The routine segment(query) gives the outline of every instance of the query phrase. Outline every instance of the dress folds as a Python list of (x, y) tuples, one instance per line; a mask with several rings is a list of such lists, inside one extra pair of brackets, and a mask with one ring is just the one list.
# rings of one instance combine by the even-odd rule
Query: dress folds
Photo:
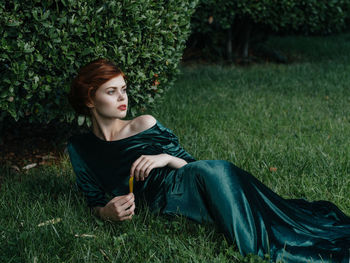
[(133, 162), (142, 155), (166, 153), (186, 160), (188, 164), (178, 169), (167, 167), (153, 169), (145, 181), (135, 182), (134, 189), (136, 201), (144, 199), (152, 211), (171, 215), (180, 214), (198, 222), (212, 222), (222, 231), (229, 242), (235, 243), (243, 256), (252, 253), (262, 257), (269, 253), (271, 261), (294, 262), (331, 262), (350, 263), (349, 255), (350, 247), (350, 218), (330, 202), (324, 201), (309, 202), (303, 199), (284, 199), (275, 193), (250, 174), (227, 161), (215, 160), (203, 160), (197, 161), (181, 147), (176, 136), (172, 132), (157, 121), (155, 125), (148, 129), (135, 135), (115, 141), (105, 141), (98, 138), (91, 132), (72, 136), (68, 142), (68, 151), (76, 177), (77, 186), (83, 193), (89, 207), (104, 206), (111, 197), (127, 194), (130, 169)]

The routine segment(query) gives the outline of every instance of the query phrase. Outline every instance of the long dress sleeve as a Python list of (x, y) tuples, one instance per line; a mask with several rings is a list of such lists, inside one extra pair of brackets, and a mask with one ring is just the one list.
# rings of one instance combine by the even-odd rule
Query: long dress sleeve
[(67, 146), (68, 151), (72, 165), (74, 171), (76, 175), (76, 184), (78, 188), (83, 194), (88, 206), (91, 207), (100, 206), (104, 206), (107, 202), (104, 191), (99, 183), (92, 175), (88, 167), (81, 158), (77, 152), (72, 142), (69, 142)]
[(194, 157), (192, 156), (186, 151), (184, 149), (180, 144), (177, 136), (169, 129), (165, 127), (161, 124), (158, 121), (158, 126), (163, 138), (167, 138), (164, 140), (165, 139), (161, 140), (158, 141), (158, 145), (163, 153), (166, 153), (173, 156), (183, 159), (189, 163), (192, 162), (196, 161)]

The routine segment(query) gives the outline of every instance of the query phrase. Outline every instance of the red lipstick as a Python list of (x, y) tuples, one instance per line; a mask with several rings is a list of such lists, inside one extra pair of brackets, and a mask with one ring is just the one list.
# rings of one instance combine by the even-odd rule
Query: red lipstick
[(124, 105), (120, 105), (118, 108), (119, 110), (124, 111), (125, 111), (127, 107), (126, 107), (125, 103)]

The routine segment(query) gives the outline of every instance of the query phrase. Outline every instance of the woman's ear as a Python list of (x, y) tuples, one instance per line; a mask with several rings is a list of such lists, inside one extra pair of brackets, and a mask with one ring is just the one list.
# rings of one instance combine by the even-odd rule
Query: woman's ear
[(90, 100), (89, 99), (86, 103), (86, 106), (89, 108), (94, 108), (95, 107), (94, 103)]
[(88, 97), (86, 103), (85, 103), (88, 108), (92, 108), (95, 107), (94, 102), (92, 99), (91, 94), (91, 92), (93, 88), (91, 86), (88, 91)]

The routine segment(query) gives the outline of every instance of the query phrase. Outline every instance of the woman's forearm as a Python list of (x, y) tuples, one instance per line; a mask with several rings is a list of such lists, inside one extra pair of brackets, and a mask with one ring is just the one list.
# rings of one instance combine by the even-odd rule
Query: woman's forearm
[(168, 166), (174, 168), (178, 169), (187, 164), (188, 163), (184, 160), (180, 158), (174, 156), (168, 155), (169, 159), (169, 161)]

